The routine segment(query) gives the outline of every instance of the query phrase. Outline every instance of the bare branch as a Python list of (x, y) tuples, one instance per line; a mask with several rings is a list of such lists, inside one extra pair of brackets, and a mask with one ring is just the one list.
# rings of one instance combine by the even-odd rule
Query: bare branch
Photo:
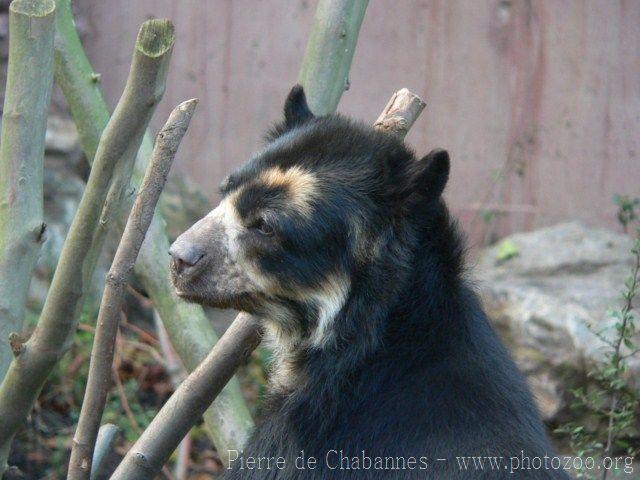
[(108, 454), (112, 451), (120, 429), (115, 425), (107, 423), (101, 426), (98, 433), (96, 441), (95, 451), (91, 468), (90, 480), (96, 480), (100, 474), (101, 475), (105, 467), (105, 463), (108, 457)]
[[(84, 193), (68, 234), (36, 329), (18, 357), (14, 359), (0, 388), (0, 452), (10, 443), (12, 437), (24, 422), (44, 383), (58, 360), (68, 348), (76, 328), (86, 285), (90, 282), (98, 251), (102, 244), (102, 238), (106, 232), (103, 209), (115, 171), (127, 172), (126, 164), (134, 159), (151, 116), (163, 92), (174, 37), (172, 24), (166, 20), (149, 20), (142, 25), (134, 53), (129, 77), (122, 96), (102, 136)], [(116, 183), (130, 181), (121, 175)]]
[(73, 443), (68, 478), (72, 480), (88, 480), (90, 472), (94, 447), (110, 384), (110, 373), (113, 361), (114, 347), (124, 295), (136, 260), (179, 145), (186, 131), (198, 101), (193, 99), (181, 104), (173, 110), (157, 138), (151, 160), (130, 214), (108, 275), (97, 320), (87, 384), (78, 424)]
[(160, 470), (180, 441), (197, 421), (215, 397), (219, 393), (241, 363), (245, 361), (260, 341), (259, 326), (254, 318), (246, 314), (239, 314), (233, 323), (218, 341), (208, 356), (187, 378), (165, 404), (136, 443), (129, 451), (111, 478), (132, 480), (153, 478)]

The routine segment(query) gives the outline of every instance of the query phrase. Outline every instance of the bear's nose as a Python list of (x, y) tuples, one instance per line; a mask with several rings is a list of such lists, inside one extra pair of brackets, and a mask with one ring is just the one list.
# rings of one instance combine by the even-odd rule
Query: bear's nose
[(195, 265), (204, 257), (204, 253), (197, 247), (191, 244), (176, 241), (170, 246), (169, 253), (172, 257), (172, 261), (177, 273), (181, 273), (186, 269)]

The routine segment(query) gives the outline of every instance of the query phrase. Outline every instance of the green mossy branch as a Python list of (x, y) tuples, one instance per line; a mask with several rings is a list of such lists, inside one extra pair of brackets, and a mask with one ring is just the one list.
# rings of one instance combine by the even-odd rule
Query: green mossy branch
[[(13, 352), (21, 352), (20, 346), (10, 344), (10, 335), (15, 339), (22, 328), (29, 285), (45, 233), (45, 226), (43, 222), (43, 162), (47, 112), (49, 104), (53, 78), (53, 49), (55, 4), (50, 0), (16, 0), (9, 7), (9, 47), (7, 79), (0, 146), (0, 381), (4, 377), (13, 358)], [(10, 441), (0, 445), (0, 477), (5, 470), (10, 448)]]
[(30, 282), (45, 234), (45, 226), (43, 222), (43, 165), (45, 133), (53, 79), (54, 2), (50, 0), (17, 0), (11, 3), (9, 10), (9, 45), (8, 66), (0, 144), (0, 380), (3, 379), (13, 357), (9, 342), (9, 335), (13, 332), (21, 332), (25, 313), (25, 306)]
[(298, 81), (304, 88), (310, 109), (317, 115), (326, 115), (335, 111), (343, 93), (349, 86), (348, 77), (360, 29), (369, 0), (320, 0), (316, 12), (314, 21), (299, 74)]

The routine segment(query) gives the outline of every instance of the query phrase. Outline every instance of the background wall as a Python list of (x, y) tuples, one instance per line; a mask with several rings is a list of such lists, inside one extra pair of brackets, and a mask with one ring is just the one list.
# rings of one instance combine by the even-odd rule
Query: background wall
[[(592, 224), (615, 225), (614, 193), (640, 195), (640, 2), (635, 0), (372, 0), (365, 17), (351, 72), (351, 89), (344, 94), (339, 111), (373, 122), (393, 91), (406, 86), (426, 99), (428, 106), (406, 139), (422, 155), (435, 146), (447, 148), (453, 157), (453, 172), (446, 196), (476, 243), (487, 237), (578, 218)], [(75, 0), (88, 25), (86, 43), (96, 71), (100, 73), (109, 103), (113, 105), (123, 86), (137, 29), (145, 18), (165, 16), (175, 21), (178, 35), (167, 92), (154, 124), (157, 129), (175, 103), (195, 95), (202, 101), (187, 138), (182, 146), (176, 166), (205, 188), (215, 202), (217, 183), (257, 148), (267, 125), (279, 118), (282, 102), (295, 81), (316, 6), (315, 0), (109, 0)]]

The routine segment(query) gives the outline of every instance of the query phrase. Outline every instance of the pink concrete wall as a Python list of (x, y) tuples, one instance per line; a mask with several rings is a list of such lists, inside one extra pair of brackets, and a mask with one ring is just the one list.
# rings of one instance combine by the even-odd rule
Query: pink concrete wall
[[(632, 0), (372, 0), (364, 21), (351, 72), (351, 89), (344, 95), (339, 110), (372, 122), (394, 90), (406, 86), (426, 99), (429, 105), (407, 138), (420, 154), (436, 146), (447, 148), (452, 154), (453, 170), (446, 197), (476, 242), (487, 232), (479, 211), (495, 209), (503, 213), (493, 223), (494, 233), (505, 233), (577, 218), (592, 224), (615, 225), (615, 209), (610, 198), (615, 193), (640, 194), (640, 2)], [(87, 41), (88, 53), (101, 77), (109, 101), (113, 104), (124, 83), (137, 27), (145, 18), (166, 16), (175, 22), (178, 35), (167, 92), (155, 122), (156, 129), (173, 105), (193, 95), (201, 99), (199, 110), (179, 155), (176, 167), (187, 173), (215, 197), (215, 188), (222, 177), (257, 149), (266, 126), (280, 115), (282, 101), (296, 78), (316, 4), (314, 0), (110, 0), (76, 0), (87, 16), (91, 33)]]

